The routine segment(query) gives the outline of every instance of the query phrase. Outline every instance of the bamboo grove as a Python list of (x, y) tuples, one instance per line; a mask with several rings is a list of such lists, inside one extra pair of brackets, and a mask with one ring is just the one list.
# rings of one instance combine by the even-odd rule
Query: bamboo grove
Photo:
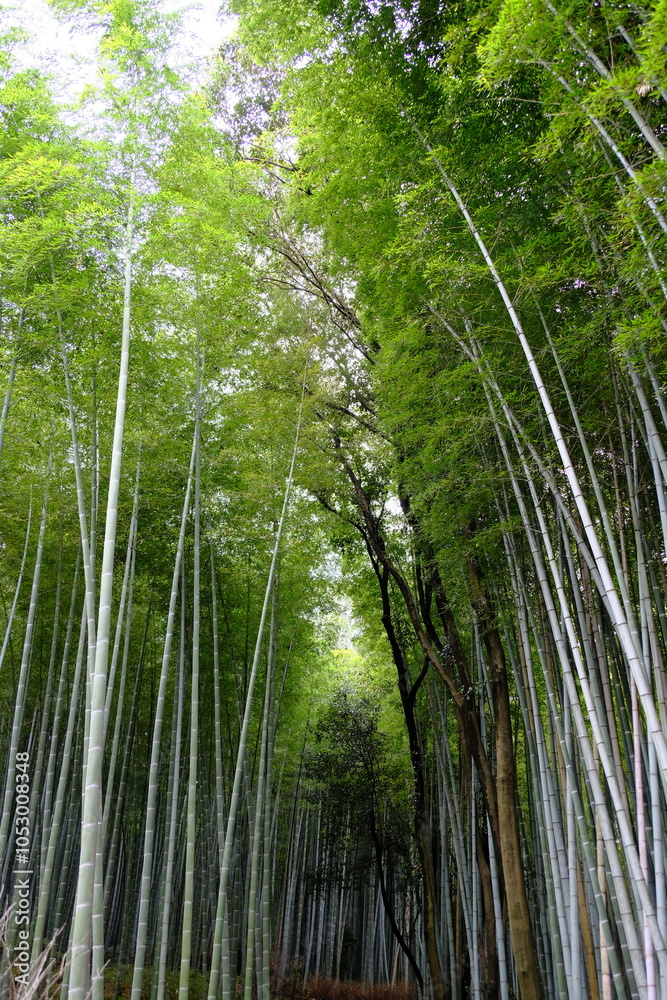
[(53, 0), (59, 18), (98, 41), (98, 75), (74, 106), (57, 97), (59, 83), (26, 57), (26, 38), (6, 15), (1, 62), (0, 513), (0, 891), (3, 997), (318, 998), (329, 979), (395, 987), (432, 1000), (667, 1000), (667, 158), (665, 5), (538, 1), (235, 0), (223, 13), (238, 17), (238, 31), (195, 76), (181, 65), (182, 19), (155, 0)]

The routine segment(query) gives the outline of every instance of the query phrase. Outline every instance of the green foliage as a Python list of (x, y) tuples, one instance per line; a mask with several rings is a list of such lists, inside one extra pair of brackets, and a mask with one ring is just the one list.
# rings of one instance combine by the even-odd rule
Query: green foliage
[[(141, 459), (133, 614), (129, 624), (129, 687), (140, 685), (123, 819), (123, 880), (112, 905), (108, 944), (120, 964), (127, 959), (127, 914), (144, 817), (152, 726), (173, 561), (193, 435), (196, 344), (202, 349), (202, 525), (217, 570), (202, 573), (200, 856), (202, 913), (216, 887), (216, 836), (206, 826), (215, 769), (212, 587), (218, 599), (225, 783), (229, 778), (301, 395), (303, 428), (277, 583), (276, 691), (282, 714), (274, 750), (283, 799), (305, 809), (304, 831), (321, 805), (328, 859), (318, 889), (342, 879), (343, 863), (365, 889), (377, 857), (367, 834), (376, 827), (394, 895), (407, 897), (419, 882), (411, 837), (417, 809), (442, 810), (424, 835), (426, 856), (437, 859), (439, 892), (460, 891), (475, 862), (456, 856), (454, 820), (488, 849), (486, 814), (477, 810), (484, 752), (494, 781), (499, 718), (485, 638), (496, 627), (507, 656), (519, 801), (525, 822), (522, 864), (541, 893), (547, 861), (534, 864), (542, 817), (534, 735), (543, 730), (554, 801), (570, 801), (571, 788), (560, 787), (557, 725), (564, 714), (565, 665), (537, 578), (535, 550), (567, 579), (554, 589), (582, 636), (587, 670), (613, 685), (605, 702), (620, 774), (631, 773), (623, 651), (595, 592), (577, 515), (565, 524), (574, 497), (561, 472), (567, 444), (601, 535), (605, 504), (622, 553), (625, 606), (664, 624), (661, 471), (642, 421), (659, 414), (665, 362), (665, 4), (640, 14), (621, 4), (479, 3), (237, 0), (240, 36), (222, 47), (204, 92), (188, 89), (170, 66), (179, 19), (151, 0), (56, 0), (58, 15), (100, 36), (99, 82), (64, 116), (41, 73), (13, 65), (16, 32), (4, 35), (0, 55), (0, 363), (9, 409), (0, 466), (4, 486), (0, 522), (3, 624), (9, 616), (31, 506), (33, 527), (0, 689), (2, 749), (8, 745), (41, 497), (50, 489), (45, 561), (24, 718), (40, 718), (58, 581), (67, 604), (79, 538), (61, 349), (69, 360), (88, 509), (104, 509), (114, 413), (126, 258), (133, 257), (131, 362), (117, 557), (127, 545), (135, 464)], [(558, 443), (545, 418), (508, 303), (509, 299), (535, 355), (564, 437)], [(193, 540), (189, 529), (185, 554), (185, 669), (191, 658)], [(631, 395), (629, 359), (650, 388), (647, 404)], [(291, 863), (285, 810), (278, 819), (280, 864)], [(161, 760), (159, 811), (166, 812), (167, 747)], [(489, 613), (472, 573), (479, 562), (488, 582)], [(125, 245), (129, 202), (135, 208), (136, 238)], [(659, 662), (665, 638), (655, 625), (650, 654)], [(415, 699), (412, 745), (404, 728), (409, 698)], [(472, 721), (482, 732), (476, 758), (470, 745)], [(249, 747), (258, 744), (259, 710), (250, 725)], [(595, 797), (579, 771), (587, 811)], [(166, 711), (177, 694), (173, 663)]]
[[(409, 828), (406, 822), (406, 790), (409, 786), (404, 765), (404, 752), (398, 755), (390, 737), (380, 727), (381, 707), (375, 692), (365, 695), (354, 689), (349, 683), (334, 690), (329, 702), (322, 707), (313, 730), (313, 737), (305, 756), (305, 777), (310, 782), (309, 794), (315, 800), (322, 801), (330, 844), (340, 851), (346, 842), (354, 845), (354, 872), (357, 879), (364, 880), (377, 863), (371, 833), (380, 840), (382, 852), (391, 868), (402, 869), (401, 858), (407, 860), (409, 853)], [(331, 878), (333, 873), (329, 864), (324, 876)]]

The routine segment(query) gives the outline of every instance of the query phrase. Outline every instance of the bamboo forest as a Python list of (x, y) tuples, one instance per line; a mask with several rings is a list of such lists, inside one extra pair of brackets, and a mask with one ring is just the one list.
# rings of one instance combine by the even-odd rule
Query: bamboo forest
[(433, 0), (224, 0), (201, 0), (213, 29), (191, 34), (193, 10), (175, 0), (21, 0), (0, 10), (0, 936), (0, 1000), (667, 1000), (667, 0)]

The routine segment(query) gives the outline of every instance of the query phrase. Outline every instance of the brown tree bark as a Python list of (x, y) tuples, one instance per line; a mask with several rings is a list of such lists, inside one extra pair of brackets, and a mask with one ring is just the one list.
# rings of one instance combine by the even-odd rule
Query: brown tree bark
[(484, 846), (488, 841), (485, 835), (486, 822), (478, 834), (476, 842), (477, 848), (476, 853), (482, 891), (484, 914), (484, 951), (481, 955), (485, 990), (487, 997), (497, 997), (499, 993), (499, 976), (496, 934), (496, 928), (491, 875), (488, 858), (485, 851)]
[(409, 740), (414, 789), (413, 808), (413, 830), (422, 873), (422, 898), (424, 938), (433, 991), (434, 1000), (449, 1000), (450, 990), (444, 980), (438, 948), (436, 914), (436, 885), (428, 834), (424, 774), (423, 753), (414, 711), (416, 693), (425, 675), (424, 669), (414, 684), (410, 684), (405, 660), (393, 626), (389, 594), (389, 573), (386, 567), (380, 567), (369, 551), (378, 582), (382, 603), (382, 621), (391, 649), (398, 675), (398, 686)]
[[(335, 433), (334, 444), (337, 457), (353, 488), (362, 523), (355, 525), (364, 538), (383, 598), (383, 622), (399, 673), (399, 685), (410, 741), (415, 779), (415, 837), (423, 871), (425, 945), (433, 983), (435, 1000), (448, 1000), (437, 948), (435, 914), (435, 882), (426, 832), (425, 800), (420, 746), (413, 711), (414, 698), (429, 665), (433, 666), (450, 693), (457, 720), (476, 767), (505, 888), (511, 943), (521, 1000), (542, 1000), (543, 994), (525, 884), (519, 833), (516, 776), (506, 662), (492, 607), (481, 568), (473, 555), (469, 559), (472, 605), (477, 615), (489, 664), (493, 706), (496, 771), (495, 775), (482, 738), (467, 662), (454, 617), (441, 585), (436, 590), (436, 608), (445, 628), (449, 649), (459, 677), (436, 651), (423, 615), (409, 585), (389, 556), (367, 496)], [(389, 601), (389, 577), (393, 580), (402, 597), (413, 628), (424, 654), (425, 668), (410, 689), (400, 647), (393, 632)]]
[(508, 681), (504, 651), (496, 625), (494, 612), (480, 564), (472, 553), (468, 559), (473, 601), (488, 659), (493, 700), (497, 795), (501, 853), (505, 883), (507, 908), (514, 959), (521, 1000), (540, 1000), (542, 991), (526, 890), (519, 834), (517, 791)]

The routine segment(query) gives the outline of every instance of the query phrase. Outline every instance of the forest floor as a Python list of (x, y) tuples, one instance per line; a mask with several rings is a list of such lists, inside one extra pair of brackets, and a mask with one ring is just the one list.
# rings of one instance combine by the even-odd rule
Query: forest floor
[[(403, 985), (380, 984), (375, 986), (353, 981), (340, 981), (321, 976), (310, 978), (304, 987), (299, 975), (286, 977), (282, 990), (272, 990), (272, 1000), (411, 1000), (411, 991)], [(105, 1000), (129, 1000), (131, 993), (133, 966), (107, 966), (105, 978)], [(208, 976), (197, 972), (191, 972), (190, 979), (189, 1000), (207, 1000)], [(179, 971), (167, 974), (165, 1000), (178, 1000)], [(143, 981), (142, 1000), (151, 1000), (152, 970), (147, 970)], [(243, 995), (240, 981), (237, 990), (237, 1000)]]

